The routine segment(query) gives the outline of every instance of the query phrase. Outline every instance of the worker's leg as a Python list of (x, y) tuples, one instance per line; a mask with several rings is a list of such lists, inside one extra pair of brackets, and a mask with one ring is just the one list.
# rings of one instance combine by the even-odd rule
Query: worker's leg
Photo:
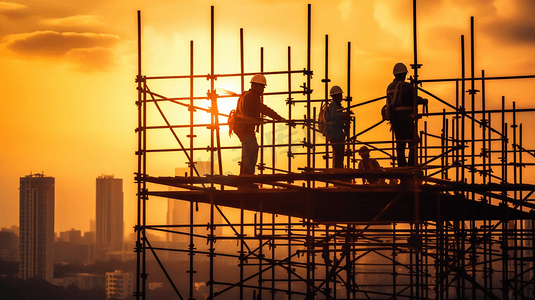
[(415, 166), (415, 159), (414, 152), (414, 148), (411, 141), (411, 143), (409, 143), (409, 152), (408, 165), (411, 166)]
[(397, 122), (392, 125), (396, 141), (396, 151), (398, 167), (402, 167), (407, 166), (407, 162), (405, 154), (405, 150), (407, 145), (408, 131), (406, 122)]
[(241, 139), (242, 143), (242, 158), (240, 170), (240, 174), (249, 174), (254, 175), (255, 171), (255, 166), (257, 161), (258, 155), (258, 149), (259, 149), (256, 137), (253, 132), (253, 134), (249, 134)]
[(334, 145), (333, 146), (333, 154), (334, 164), (334, 168), (343, 168), (344, 154), (344, 145), (342, 144), (336, 144)]
[(401, 167), (407, 166), (407, 162), (405, 154), (405, 151), (407, 143), (404, 141), (400, 141), (396, 143), (396, 150), (398, 166)]
[(394, 131), (394, 135), (396, 139), (396, 156), (398, 163), (398, 167), (403, 167), (407, 166), (407, 159), (405, 156), (405, 147), (407, 147), (407, 142), (404, 140), (407, 136), (406, 132), (405, 132), (403, 124), (399, 123), (393, 125), (392, 128)]
[(333, 167), (336, 168), (343, 168), (344, 154), (344, 139), (338, 139), (334, 138), (330, 141), (332, 146), (333, 152)]

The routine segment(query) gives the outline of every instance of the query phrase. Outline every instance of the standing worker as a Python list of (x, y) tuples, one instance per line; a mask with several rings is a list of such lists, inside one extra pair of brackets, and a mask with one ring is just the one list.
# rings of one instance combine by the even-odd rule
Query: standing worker
[[(394, 66), (393, 73), (395, 77), (392, 83), (390, 83), (387, 89), (387, 100), (386, 108), (389, 112), (389, 119), (395, 136), (396, 142), (397, 162), (398, 166), (402, 167), (407, 166), (407, 160), (405, 154), (407, 143), (409, 144), (409, 153), (408, 166), (415, 166), (415, 157), (414, 146), (416, 142), (414, 139), (414, 122), (413, 115), (417, 114), (414, 108), (414, 87), (409, 83), (404, 81), (408, 72), (406, 66), (402, 63), (398, 63)], [(427, 99), (418, 98), (418, 104), (427, 104)]]
[(256, 139), (255, 128), (262, 123), (262, 119), (261, 114), (265, 115), (276, 120), (286, 120), (273, 110), (261, 102), (261, 97), (267, 84), (265, 76), (261, 74), (255, 74), (251, 80), (251, 88), (238, 99), (235, 120), (234, 131), (239, 138), (242, 144), (242, 156), (240, 170), (240, 175), (247, 174), (254, 175), (255, 171), (255, 167), (258, 157), (258, 151), (259, 147)]
[(325, 112), (324, 117), (326, 124), (326, 128), (325, 133), (327, 141), (332, 145), (333, 153), (333, 168), (343, 168), (344, 152), (344, 145), (346, 134), (345, 132), (346, 124), (349, 120), (350, 112), (341, 111), (342, 107), (341, 104), (343, 92), (341, 88), (335, 85), (330, 90), (330, 95), (333, 101), (328, 106)]

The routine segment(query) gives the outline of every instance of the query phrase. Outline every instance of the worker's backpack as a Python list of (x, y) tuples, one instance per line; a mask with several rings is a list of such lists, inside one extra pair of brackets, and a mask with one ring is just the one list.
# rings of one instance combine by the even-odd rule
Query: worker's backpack
[(387, 104), (383, 106), (381, 110), (382, 120), (386, 121), (390, 121), (392, 117), (394, 108), (393, 105), (387, 103)]
[(229, 132), (229, 136), (231, 136), (234, 131), (235, 122), (236, 116), (236, 110), (234, 109), (232, 109), (229, 114), (228, 120)]
[(322, 101), (318, 117), (318, 131), (324, 135), (325, 137), (326, 133), (326, 128), (327, 128), (326, 124), (325, 115), (328, 105), (327, 106), (327, 101)]

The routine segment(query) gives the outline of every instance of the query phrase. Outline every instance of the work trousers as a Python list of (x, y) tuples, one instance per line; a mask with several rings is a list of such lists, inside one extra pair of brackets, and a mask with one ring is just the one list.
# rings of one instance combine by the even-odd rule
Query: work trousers
[(336, 168), (343, 168), (344, 156), (344, 137), (340, 138), (329, 138), (329, 142), (331, 143), (333, 154), (333, 167)]
[(257, 162), (258, 156), (258, 151), (259, 147), (254, 132), (248, 133), (238, 136), (242, 144), (242, 156), (240, 170), (240, 175), (246, 174), (254, 175), (255, 171), (255, 166)]
[(396, 142), (397, 162), (398, 166), (402, 167), (407, 166), (407, 160), (405, 154), (406, 147), (409, 146), (409, 153), (408, 166), (415, 166), (414, 153), (414, 140), (414, 133), (413, 124), (411, 120), (401, 120), (393, 123), (392, 127), (395, 136)]

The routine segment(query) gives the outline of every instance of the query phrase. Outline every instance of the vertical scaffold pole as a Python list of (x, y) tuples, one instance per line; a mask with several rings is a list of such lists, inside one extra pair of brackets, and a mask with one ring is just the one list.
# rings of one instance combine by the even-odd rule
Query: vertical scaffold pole
[(263, 226), (264, 228), (263, 220), (264, 222), (263, 215), (263, 204), (261, 200), (259, 203), (259, 208), (258, 212), (259, 218), (258, 226), (257, 226), (259, 234), (255, 231), (255, 234), (258, 238), (258, 296), (256, 300), (263, 300), (263, 270), (262, 272), (264, 256), (263, 245), (264, 242), (263, 237)]
[[(413, 44), (414, 62), (412, 67), (414, 71), (414, 79), (413, 77), (414, 91), (413, 121), (414, 127), (413, 142), (411, 146), (413, 150), (413, 159), (415, 168), (419, 165), (418, 158), (418, 142), (419, 138), (418, 125), (418, 85), (419, 81), (418, 74), (418, 70), (420, 66), (418, 62), (417, 33), (417, 1), (413, 0)], [(414, 183), (415, 188), (414, 195), (414, 214), (415, 234), (417, 238), (420, 238), (419, 203), (419, 194), (417, 185), (418, 183), (417, 177), (419, 172), (415, 172)], [(419, 252), (415, 251), (415, 268), (416, 272), (415, 277), (416, 287), (416, 299), (420, 299), (420, 257)]]
[[(507, 183), (507, 173), (508, 155), (507, 150), (508, 132), (507, 134), (508, 125), (505, 121), (505, 98), (506, 97), (502, 96), (502, 149), (502, 183)], [(507, 282), (508, 276), (508, 238), (508, 222), (504, 221), (501, 225), (502, 229), (501, 246), (502, 255), (501, 278), (502, 282)], [(507, 300), (508, 298), (508, 286), (502, 284), (502, 299)], [(501, 205), (508, 205), (503, 199)], [(503, 191), (501, 195), (507, 195), (507, 191)]]
[[(513, 183), (514, 185), (518, 184), (518, 173), (519, 169), (517, 158), (518, 153), (517, 134), (517, 130), (518, 126), (516, 116), (516, 103), (514, 100), (512, 103), (512, 125), (511, 125), (513, 137), (512, 149), (513, 159), (512, 166), (513, 164)], [(513, 259), (512, 257), (513, 265), (513, 274), (518, 274), (519, 263), (518, 259), (519, 249), (523, 248), (519, 243), (518, 236), (519, 220), (513, 220), (511, 221), (514, 226), (512, 229), (512, 237), (511, 235), (513, 250)], [(518, 280), (514, 280), (513, 286), (514, 294), (514, 299), (517, 300), (518, 298)], [(513, 198), (518, 201), (518, 192), (516, 189), (513, 193)]]
[[(329, 100), (329, 84), (330, 80), (328, 76), (328, 56), (329, 44), (328, 35), (325, 35), (325, 76), (323, 80), (324, 84), (324, 89), (325, 105), (327, 105)], [(326, 139), (325, 148), (325, 168), (329, 168), (329, 144), (327, 140)], [(334, 160), (333, 162), (333, 167), (334, 165)]]
[[(271, 235), (272, 237), (270, 242), (271, 250), (271, 261), (274, 262), (276, 261), (276, 252), (275, 254), (276, 248), (276, 242), (275, 238), (276, 230), (275, 226), (276, 218), (275, 214), (271, 214), (272, 218), (271, 217), (272, 227)], [(275, 281), (276, 275), (275, 268), (271, 268), (271, 299), (275, 300)]]
[[(306, 140), (307, 158), (307, 168), (311, 168), (311, 150), (310, 146), (311, 140), (311, 97), (310, 93), (311, 89), (311, 19), (311, 4), (308, 4), (307, 23), (307, 75), (307, 80), (305, 92), (306, 92), (306, 101), (307, 105), (306, 110), (306, 120), (307, 136)], [(311, 243), (311, 220), (309, 217), (311, 214), (310, 193), (311, 183), (308, 179), (306, 184), (307, 190), (306, 194), (307, 208), (307, 212), (305, 220), (306, 226), (306, 234), (305, 245), (306, 249), (307, 273), (306, 277), (307, 289), (307, 299), (314, 299), (314, 284), (312, 280), (313, 276), (313, 266), (311, 266), (311, 256), (312, 254), (310, 250), (312, 250)]]
[[(483, 69), (481, 72), (482, 81), (481, 79), (481, 101), (482, 121), (481, 119), (482, 124), (481, 129), (482, 127), (482, 151), (483, 157), (482, 155), (483, 175), (483, 184), (487, 184), (487, 178), (490, 173), (487, 173), (488, 169), (490, 170), (491, 161), (486, 162), (488, 156), (490, 158), (490, 152), (488, 152), (487, 140), (486, 131), (488, 125), (490, 131), (490, 125), (486, 117), (486, 104), (485, 77), (485, 73)], [(484, 195), (483, 199), (485, 200), (487, 199)], [(490, 143), (490, 139), (488, 142)]]
[[(194, 298), (194, 262), (195, 249), (194, 242), (194, 202), (190, 200), (190, 206), (189, 216), (190, 222), (189, 251), (189, 296), (189, 300), (193, 300)], [(190, 158), (193, 158), (194, 138), (195, 138), (194, 131), (194, 110), (193, 108), (194, 102), (193, 98), (194, 96), (194, 44), (193, 39), (190, 43), (190, 107), (188, 108), (190, 113)], [(190, 177), (193, 177), (193, 173), (195, 169), (194, 162), (192, 159), (189, 163)]]
[[(245, 229), (244, 225), (245, 221), (244, 216), (244, 201), (242, 197), (240, 200), (240, 231), (239, 242), (240, 246), (239, 257), (240, 278), (240, 282), (243, 282), (244, 278), (244, 256), (245, 250), (244, 246), (245, 242), (244, 239), (245, 235), (244, 231)], [(244, 300), (244, 288), (243, 284), (239, 284), (239, 290), (240, 300)]]
[[(244, 218), (243, 197), (240, 200), (240, 234), (238, 238), (240, 247), (239, 254), (240, 282), (243, 282), (244, 278), (244, 222)], [(244, 79), (244, 47), (243, 28), (240, 28), (240, 83), (240, 87), (241, 95), (243, 95), (245, 86)], [(239, 299), (242, 300), (244, 299), (244, 293), (243, 284), (239, 284)]]
[[(507, 181), (507, 165), (508, 161), (507, 152), (507, 123), (505, 120), (505, 98), (506, 97), (502, 96), (502, 111), (501, 115), (502, 119), (502, 159), (501, 157), (502, 163), (502, 183), (506, 183)], [(503, 195), (506, 195), (506, 192), (504, 190)], [(505, 204), (505, 201), (502, 200), (502, 203)]]
[[(307, 168), (311, 168), (311, 149), (308, 144), (311, 143), (311, 97), (310, 93), (311, 89), (311, 32), (311, 4), (308, 4), (308, 13), (307, 36), (307, 72), (306, 77), (307, 75), (306, 91), (305, 89), (307, 100), (306, 114), (307, 136), (306, 140), (307, 158)], [(307, 187), (310, 187), (310, 181), (307, 181)]]
[[(456, 91), (455, 120), (454, 124), (455, 128), (455, 132), (451, 133), (454, 134), (455, 138), (455, 146), (457, 146), (456, 150), (454, 152), (455, 156), (453, 162), (455, 162), (455, 180), (459, 182), (460, 176), (460, 168), (461, 164), (456, 162), (460, 161), (459, 160), (460, 154), (461, 153), (459, 148), (463, 142), (460, 138), (460, 124), (459, 120), (460, 118), (459, 114), (460, 110), (459, 87), (459, 82), (457, 79), (456, 84)], [(463, 44), (462, 40), (461, 39), (461, 44)]]
[(393, 222), (391, 226), (392, 226), (392, 298), (393, 300), (397, 300), (397, 271), (396, 267), (398, 266), (397, 260), (397, 256), (396, 235), (396, 223)]
[[(211, 100), (211, 108), (210, 117), (211, 121), (210, 128), (210, 174), (214, 176), (214, 137), (215, 131), (213, 126), (214, 124), (214, 103), (216, 103), (216, 99), (214, 99), (215, 76), (214, 71), (215, 68), (214, 63), (214, 41), (214, 6), (211, 6), (211, 47), (210, 56), (211, 54), (210, 67), (210, 83), (209, 100)], [(213, 186), (213, 183), (210, 185)]]
[[(218, 171), (219, 175), (223, 175), (223, 165), (221, 149), (221, 143), (219, 123), (219, 115), (218, 104), (217, 102), (218, 98), (215, 89), (215, 79), (216, 81), (215, 68), (215, 23), (214, 19), (215, 15), (214, 10), (214, 5), (211, 8), (211, 77), (210, 81), (211, 85), (210, 95), (211, 101), (211, 157), (211, 173), (213, 176), (215, 172), (214, 167), (215, 166), (214, 159), (214, 134), (215, 136), (215, 141), (217, 148)], [(222, 184), (221, 189), (225, 188)]]
[[(291, 82), (292, 77), (291, 68), (291, 48), (288, 46), (287, 58), (288, 62), (288, 98), (287, 102), (288, 104), (288, 120), (292, 120), (292, 108), (293, 104), (292, 99), (293, 101), (292, 94), (292, 86)], [(288, 128), (288, 162), (287, 160), (288, 167), (287, 169), (290, 174), (292, 171), (291, 165), (292, 155), (292, 126), (287, 126)]]
[(192, 177), (195, 169), (194, 163), (193, 159), (194, 155), (193, 151), (194, 147), (194, 139), (195, 137), (194, 132), (194, 87), (194, 43), (192, 39), (190, 42), (190, 106), (188, 109), (190, 113), (190, 131), (189, 135), (190, 143), (190, 156), (191, 161), (189, 161), (189, 169), (190, 177)]
[(292, 221), (291, 216), (288, 216), (287, 219), (288, 220), (287, 225), (287, 235), (288, 239), (287, 250), (287, 258), (288, 256), (287, 265), (287, 290), (288, 300), (292, 300), (292, 271), (291, 273), (292, 267), (292, 233), (293, 235), (292, 228)]
[(189, 258), (189, 271), (188, 269), (189, 277), (189, 296), (188, 300), (194, 300), (194, 274), (196, 273), (194, 269), (194, 257), (195, 253), (194, 236), (194, 202), (190, 200), (189, 213), (190, 224), (189, 229), (189, 254), (188, 252)]
[[(460, 106), (461, 114), (461, 122), (460, 129), (461, 133), (460, 140), (462, 144), (461, 153), (460, 157), (461, 157), (460, 165), (463, 166), (465, 163), (465, 129), (466, 115), (465, 92), (465, 51), (464, 34), (461, 37), (461, 89), (460, 93), (461, 97), (461, 108)], [(462, 166), (460, 169), (461, 175), (460, 180), (464, 183), (465, 175), (465, 171)]]
[[(474, 17), (472, 16), (470, 20), (471, 36), (471, 46), (470, 44), (471, 61), (470, 72), (471, 80), (470, 78), (471, 86), (469, 91), (471, 99), (471, 118), (472, 116), (471, 125), (471, 153), (470, 151), (471, 159), (471, 164), (474, 169), (472, 170), (471, 175), (471, 183), (475, 183), (476, 163), (475, 149), (476, 145), (475, 126), (476, 119), (475, 118), (475, 109), (476, 111), (475, 102), (475, 96), (476, 92), (475, 85), (475, 56), (474, 41), (475, 37), (474, 32)], [(475, 194), (476, 193), (472, 192), (469, 198), (475, 200)]]
[[(214, 19), (214, 6), (211, 6), (211, 60), (210, 83), (211, 113), (211, 144), (210, 159), (211, 167), (210, 174), (214, 176), (214, 134), (220, 130), (213, 125), (218, 125), (217, 122), (218, 118), (217, 113), (217, 98), (215, 94), (215, 75), (214, 46), (215, 42)], [(214, 248), (214, 198), (213, 193), (210, 193), (210, 211), (209, 246), (209, 299), (213, 299), (214, 293), (214, 255), (215, 257)], [(220, 154), (220, 148), (218, 144), (218, 154)], [(219, 165), (221, 166), (221, 160), (218, 161)], [(211, 185), (213, 188), (213, 183)]]
[[(264, 159), (264, 132), (265, 128), (264, 123), (261, 123), (260, 128), (260, 155), (259, 159), (260, 161), (259, 165), (261, 166), (260, 169), (260, 174), (264, 174), (264, 168), (265, 164)], [(260, 73), (263, 74), (264, 72), (264, 50), (262, 46), (260, 49)], [(264, 101), (264, 97), (262, 96), (261, 95), (260, 100), (263, 104)]]
[[(351, 42), (348, 42), (347, 57), (347, 88), (346, 107), (350, 107), (351, 105), (352, 98), (351, 97), (351, 88), (350, 90), (351, 84)], [(355, 151), (351, 151), (351, 147), (349, 143), (348, 143), (346, 147), (347, 151), (347, 160), (346, 158), (347, 166), (348, 168), (352, 168), (350, 164), (352, 160), (351, 154), (353, 154), (354, 156)], [(346, 128), (346, 141), (348, 141), (348, 139), (351, 135), (350, 134), (350, 128), (349, 124)], [(353, 150), (355, 150), (355, 143), (352, 143)], [(350, 111), (352, 110), (348, 110), (348, 114)], [(348, 119), (351, 120), (351, 117)], [(356, 117), (354, 120), (355, 120), (356, 123)], [(355, 166), (352, 167), (355, 168)]]
[[(518, 128), (516, 117), (516, 103), (514, 100), (512, 103), (512, 125), (511, 125), (513, 136), (512, 138), (513, 142), (512, 155), (513, 153), (513, 183), (516, 185), (518, 182), (517, 173), (518, 175), (517, 168), (518, 170), (517, 159), (517, 155), (518, 151), (517, 144), (517, 126)], [(513, 196), (514, 199), (517, 200), (517, 190), (515, 190)]]
[(143, 119), (143, 111), (144, 107), (142, 87), (141, 53), (141, 13), (138, 9), (137, 13), (138, 29), (138, 53), (137, 51), (138, 59), (138, 72), (136, 80), (138, 92), (138, 99), (136, 104), (138, 109), (138, 126), (137, 130), (138, 138), (137, 161), (137, 215), (136, 238), (136, 245), (135, 249), (137, 254), (136, 259), (137, 262), (136, 267), (137, 271), (136, 282), (136, 294), (135, 292), (136, 299), (144, 299), (144, 282), (142, 274), (144, 267), (144, 262), (142, 259), (143, 246), (141, 228), (140, 226), (142, 217), (141, 215), (144, 196), (143, 193), (145, 185), (143, 167), (144, 158), (143, 143), (144, 132)]
[[(472, 15), (471, 20), (471, 83), (471, 87), (470, 89), (472, 118), (471, 125), (471, 160), (473, 168), (471, 174), (471, 184), (475, 183), (475, 176), (477, 168), (475, 151), (476, 143), (476, 131), (475, 129), (476, 117), (475, 113), (476, 109), (475, 96), (477, 91), (475, 88), (475, 45), (474, 18)], [(476, 231), (475, 224), (475, 220), (470, 220), (470, 230), (472, 231), (473, 241), (475, 243), (475, 237)], [(472, 299), (476, 299), (476, 287), (472, 284), (471, 290), (472, 292)], [(472, 275), (475, 279), (476, 270), (475, 266), (475, 262), (476, 261), (472, 260)], [(473, 191), (470, 196), (470, 199), (475, 200), (475, 194)], [(473, 252), (472, 254), (475, 258), (475, 245), (471, 247)]]

